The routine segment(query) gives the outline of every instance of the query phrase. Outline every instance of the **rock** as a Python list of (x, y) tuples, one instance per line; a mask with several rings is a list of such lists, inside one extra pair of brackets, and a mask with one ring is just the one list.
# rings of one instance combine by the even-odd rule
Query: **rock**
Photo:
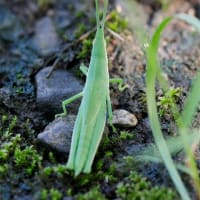
[(63, 200), (74, 200), (74, 198), (72, 197), (64, 197)]
[(73, 15), (65, 9), (65, 10), (58, 11), (56, 18), (56, 22), (57, 26), (61, 29), (67, 28), (73, 21), (74, 17), (74, 15)]
[(195, 16), (199, 19), (200, 19), (200, 3), (197, 3), (197, 1), (194, 5), (195, 12)]
[(11, 189), (9, 185), (7, 184), (1, 184), (0, 187), (0, 199), (5, 200), (9, 200), (11, 197)]
[(15, 195), (13, 198), (13, 200), (29, 200), (33, 198), (31, 195)]
[[(36, 76), (36, 99), (38, 107), (42, 110), (51, 113), (58, 113), (62, 112), (62, 109), (61, 102), (66, 99), (69, 98), (83, 90), (83, 87), (78, 79), (74, 77), (72, 73), (68, 72), (65, 70), (59, 69), (54, 71), (48, 80), (46, 77), (50, 70), (51, 70), (51, 66), (46, 68), (42, 69)], [(72, 112), (76, 112), (78, 107), (79, 107), (80, 100), (77, 100), (73, 102), (74, 103), (68, 105), (68, 111)]]
[(71, 139), (72, 134), (75, 120), (76, 116), (74, 115), (67, 115), (67, 117), (65, 118), (58, 118), (48, 125), (42, 133), (38, 134), (38, 136), (37, 138), (39, 142), (46, 145), (50, 148), (55, 150), (59, 153), (63, 153), (68, 154), (70, 149)]
[(7, 41), (13, 41), (17, 39), (23, 32), (22, 26), (17, 18), (10, 10), (0, 3), (0, 38)]
[(55, 52), (59, 47), (59, 43), (58, 34), (57, 36), (56, 30), (52, 21), (51, 18), (47, 17), (44, 17), (37, 22), (35, 26), (35, 35), (33, 39), (33, 45), (34, 47), (38, 52), (40, 54), (43, 56), (45, 56)]
[(141, 152), (144, 152), (147, 146), (146, 144), (137, 144), (131, 143), (127, 145), (124, 150), (125, 150), (126, 153), (131, 156), (136, 156), (141, 154)]
[[(136, 166), (135, 163), (138, 158), (137, 156), (141, 155), (141, 152), (144, 152), (146, 145), (144, 144), (134, 144), (134, 142), (133, 142), (126, 144), (126, 145), (123, 152), (117, 154), (115, 158), (115, 162), (116, 168), (117, 173), (124, 174), (124, 175), (128, 173), (130, 170), (134, 170), (135, 169), (134, 166)], [(127, 157), (129, 159), (124, 159)], [(138, 165), (137, 166), (138, 168)]]
[(113, 113), (113, 124), (121, 127), (126, 127), (126, 128), (130, 127), (134, 127), (136, 126), (138, 122), (137, 119), (134, 114), (132, 114), (125, 110), (120, 109), (118, 110), (114, 110)]
[(11, 105), (11, 98), (10, 100), (11, 94), (11, 90), (10, 92), (9, 88), (3, 87), (4, 88), (0, 88), (0, 104), (2, 104), (2, 103), (8, 107), (12, 106)]

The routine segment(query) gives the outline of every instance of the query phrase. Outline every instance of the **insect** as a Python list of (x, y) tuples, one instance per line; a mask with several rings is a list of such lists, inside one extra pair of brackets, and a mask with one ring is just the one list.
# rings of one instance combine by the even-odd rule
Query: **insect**
[[(104, 4), (103, 13), (102, 17), (100, 17), (98, 0), (95, 0), (96, 6), (96, 14), (97, 28), (92, 50), (91, 58), (88, 71), (83, 65), (81, 69), (87, 77), (85, 85), (83, 91), (72, 97), (62, 102), (63, 113), (56, 115), (56, 117), (61, 116), (65, 116), (67, 113), (66, 109), (66, 105), (70, 103), (80, 97), (83, 97), (81, 102), (73, 131), (70, 152), (67, 164), (67, 168), (71, 169), (75, 171), (75, 176), (79, 175), (81, 172), (85, 173), (89, 173), (96, 153), (103, 134), (104, 129), (108, 113), (108, 121), (110, 125), (112, 122), (112, 111), (110, 98), (109, 91), (109, 82), (116, 82), (122, 84), (122, 79), (115, 79), (109, 80), (108, 66), (108, 62), (106, 49), (106, 45), (104, 37), (104, 27), (106, 19), (106, 15), (108, 3), (108, 0), (104, 0)], [(120, 87), (120, 89), (124, 90), (124, 87)]]

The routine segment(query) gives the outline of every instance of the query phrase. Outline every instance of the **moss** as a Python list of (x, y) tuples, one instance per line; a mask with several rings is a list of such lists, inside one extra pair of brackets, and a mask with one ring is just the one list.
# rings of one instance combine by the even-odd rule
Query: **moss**
[(42, 189), (42, 191), (40, 193), (40, 198), (38, 199), (43, 200), (49, 199), (54, 200), (61, 200), (63, 195), (62, 194), (60, 191), (54, 188), (49, 189), (51, 190), (46, 189)]
[[(114, 189), (119, 180), (121, 181), (123, 174), (116, 168), (118, 167), (113, 161), (113, 156), (115, 155), (116, 147), (119, 147), (120, 142), (125, 139), (129, 139), (129, 132), (119, 133), (121, 134), (116, 133), (105, 135), (103, 143), (105, 145), (101, 145), (101, 149), (96, 158), (93, 168), (92, 173), (88, 174), (82, 174), (75, 178), (73, 172), (68, 170), (65, 164), (58, 164), (52, 152), (47, 155), (47, 159), (44, 164), (49, 167), (41, 167), (42, 157), (33, 146), (30, 146), (24, 138), (24, 134), (20, 135), (15, 133), (19, 131), (19, 120), (15, 117), (11, 118), (6, 115), (2, 116), (0, 122), (2, 126), (0, 130), (0, 175), (2, 182), (5, 176), (7, 180), (15, 182), (15, 184), (10, 188), (18, 186), (19, 182), (24, 176), (31, 176), (33, 182), (38, 184), (37, 188), (39, 192), (37, 194), (37, 199), (52, 199), (57, 200), (61, 199), (65, 196), (72, 196), (76, 199), (95, 199), (104, 200), (106, 198), (97, 185), (100, 183), (109, 183), (109, 187)], [(28, 120), (20, 125), (25, 130), (29, 133), (26, 135), (30, 138), (33, 137)], [(154, 188), (154, 191), (150, 185), (146, 190), (157, 194), (162, 200), (162, 190), (159, 188)], [(131, 185), (131, 180), (125, 179), (121, 183), (121, 188), (126, 191), (128, 191), (127, 184)], [(86, 193), (82, 193), (77, 195), (77, 191), (87, 191)], [(130, 161), (131, 170), (134, 164)], [(120, 195), (116, 192), (117, 197), (122, 199)], [(120, 188), (120, 183), (117, 187)], [(34, 173), (38, 171), (41, 173)], [(55, 180), (57, 180), (55, 184)]]
[(42, 189), (42, 191), (40, 193), (40, 198), (41, 200), (45, 200), (48, 199), (48, 190), (46, 189)]
[(78, 59), (82, 59), (88, 56), (89, 57), (90, 56), (93, 42), (93, 39), (88, 38), (88, 39), (83, 40), (82, 47), (82, 48), (78, 55), (77, 56)]
[(0, 161), (6, 161), (8, 158), (9, 153), (7, 149), (0, 149)]
[(16, 136), (10, 137), (10, 141), (8, 142), (3, 142), (0, 146), (0, 162), (7, 162), (8, 158), (10, 158), (10, 156), (12, 156), (16, 148), (18, 148), (20, 144), (21, 140), (21, 137), (18, 133)]
[(42, 158), (33, 147), (34, 146), (29, 146), (22, 150), (20, 148), (16, 148), (14, 154), (14, 161), (17, 168), (22, 169), (20, 168), (25, 169), (25, 171), (28, 175), (32, 175), (35, 170), (41, 167), (41, 162)]
[(0, 177), (6, 177), (6, 176), (8, 172), (9, 167), (8, 164), (0, 164)]
[(37, 4), (40, 9), (45, 10), (50, 6), (54, 4), (56, 2), (53, 0), (37, 0)]
[(134, 167), (133, 166), (137, 165), (136, 164), (136, 161), (133, 156), (126, 156), (122, 158), (125, 160), (126, 167), (130, 169)]
[(49, 156), (48, 154), (49, 158), (49, 161), (50, 159), (51, 163), (55, 164), (56, 162), (56, 160), (54, 156), (53, 152), (49, 152)]
[(178, 100), (180, 96), (182, 91), (181, 88), (177, 87), (178, 88), (170, 88), (170, 90), (166, 91), (163, 95), (158, 98), (158, 100), (157, 104), (159, 108), (159, 114), (160, 116), (167, 115), (173, 115), (173, 104), (178, 101)]
[(1, 120), (0, 132), (0, 136), (1, 142), (5, 141), (10, 139), (10, 138), (13, 134), (14, 129), (18, 126), (17, 125), (18, 120), (16, 116), (14, 116), (10, 119), (9, 120), (9, 116), (5, 115), (2, 115)]
[(67, 169), (66, 165), (58, 164), (54, 166), (49, 166), (42, 169), (41, 174), (42, 176), (47, 178), (50, 177), (62, 178), (66, 175), (70, 175), (70, 171)]
[(133, 133), (131, 133), (127, 131), (121, 131), (120, 134), (120, 136), (119, 136), (121, 140), (124, 140), (133, 139), (134, 137)]
[(116, 32), (121, 32), (126, 29), (128, 25), (128, 21), (120, 16), (120, 14), (115, 10), (111, 12), (110, 15), (109, 21), (106, 22), (106, 27), (107, 27)]
[(29, 126), (29, 122), (27, 121), (19, 125), (19, 121), (17, 117), (15, 116), (11, 117), (6, 115), (2, 115), (0, 122), (1, 123), (0, 134), (0, 177), (7, 177), (7, 180), (11, 179), (14, 177), (18, 177), (21, 175), (33, 175), (34, 172), (41, 167), (41, 162), (42, 158), (33, 147), (34, 146), (29, 146), (25, 147), (27, 144), (21, 136), (22, 135), (15, 133), (23, 127), (25, 131), (26, 130), (28, 134), (32, 133), (30, 129), (28, 128)]
[(85, 13), (84, 11), (80, 10), (79, 12), (78, 10), (75, 14), (75, 15), (77, 18), (81, 18), (84, 17)]
[(61, 200), (62, 198), (62, 193), (57, 190), (57, 189), (52, 188), (51, 190), (50, 188), (50, 195), (52, 200)]
[(77, 195), (75, 199), (78, 200), (106, 200), (105, 196), (99, 191), (99, 187), (95, 187), (93, 188), (86, 193), (85, 194), (81, 194)]
[(124, 181), (119, 183), (117, 186), (117, 190), (116, 191), (117, 197), (121, 199), (122, 200), (144, 200), (142, 199), (149, 200), (161, 200), (159, 199), (168, 200), (172, 200), (176, 199), (176, 194), (170, 189), (169, 189), (162, 187), (152, 187), (150, 183), (144, 178), (139, 175), (135, 172), (132, 171), (128, 177), (124, 179)]
[(75, 32), (75, 36), (76, 38), (80, 38), (86, 31), (86, 28), (85, 24), (82, 23), (81, 22)]

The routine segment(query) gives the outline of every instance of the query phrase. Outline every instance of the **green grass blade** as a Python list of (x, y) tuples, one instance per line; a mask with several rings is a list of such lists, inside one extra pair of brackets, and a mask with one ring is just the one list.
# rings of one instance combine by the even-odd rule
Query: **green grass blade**
[(185, 102), (184, 108), (182, 114), (182, 120), (184, 123), (184, 127), (189, 127), (192, 122), (193, 118), (195, 114), (200, 101), (200, 94), (199, 90), (200, 82), (200, 71), (199, 71), (195, 80), (194, 80), (192, 85), (193, 85), (189, 93)]
[(186, 200), (190, 200), (190, 198), (184, 184), (183, 183), (174, 164), (172, 159), (168, 148), (162, 133), (159, 120), (158, 115), (156, 104), (156, 93), (155, 89), (157, 70), (158, 66), (157, 55), (160, 38), (160, 35), (169, 22), (174, 18), (171, 17), (166, 19), (159, 25), (159, 26), (156, 30), (149, 45), (149, 46), (146, 51), (147, 62), (146, 81), (146, 82), (147, 104), (150, 122), (151, 124), (151, 128), (154, 136), (155, 142), (158, 148), (162, 158), (173, 181), (182, 199)]
[[(152, 156), (150, 155), (139, 155), (135, 157), (136, 160), (146, 162), (162, 163), (163, 163), (163, 160), (161, 158)], [(191, 177), (191, 172), (189, 168), (181, 164), (177, 163), (175, 163), (176, 168), (184, 173), (190, 175)]]
[(191, 25), (199, 31), (200, 31), (200, 23), (198, 19), (196, 17), (182, 13), (180, 14), (175, 15), (175, 19), (176, 18), (180, 19), (186, 22)]
[[(185, 145), (185, 150), (187, 154), (189, 166), (191, 170), (191, 174), (198, 197), (200, 198), (200, 181), (199, 174), (194, 155), (191, 147), (188, 143), (189, 137), (190, 137), (187, 133), (189, 129), (192, 122), (194, 116), (197, 110), (200, 100), (199, 86), (200, 84), (200, 71), (199, 71), (196, 78), (193, 82), (193, 84), (185, 102), (184, 108), (182, 114), (180, 121), (181, 122), (179, 127), (180, 133), (181, 133), (183, 137), (183, 141)], [(196, 18), (192, 16), (184, 14), (179, 14), (174, 17), (183, 20), (194, 27), (195, 28), (200, 32), (200, 21)]]
[[(193, 85), (189, 93), (185, 102), (185, 105), (182, 114), (182, 121), (184, 122), (183, 125), (185, 128), (189, 127), (192, 122), (193, 117), (196, 112), (198, 105), (200, 101), (199, 84), (200, 86), (200, 70), (197, 75), (195, 80), (194, 80), (192, 85)], [(185, 14), (176, 14), (175, 17), (184, 21), (191, 25), (195, 28), (200, 32), (200, 21), (196, 18), (192, 16)]]
[[(176, 154), (184, 149), (184, 145), (182, 141), (182, 136), (181, 135), (174, 137), (175, 136), (170, 136), (166, 139), (165, 140), (171, 155), (175, 155)], [(151, 156), (155, 157), (160, 158), (160, 154), (156, 146), (154, 145), (148, 145), (150, 146), (146, 147), (144, 151), (140, 152), (140, 155), (143, 156)], [(188, 142), (190, 147), (191, 145), (198, 141), (199, 141), (200, 137), (200, 131), (198, 130), (194, 130), (192, 134), (191, 132)]]

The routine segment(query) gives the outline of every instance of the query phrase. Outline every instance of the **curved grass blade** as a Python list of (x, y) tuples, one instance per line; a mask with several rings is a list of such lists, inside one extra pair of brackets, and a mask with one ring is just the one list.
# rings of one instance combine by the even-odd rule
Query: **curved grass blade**
[[(170, 136), (165, 139), (167, 145), (171, 155), (174, 155), (180, 152), (184, 149), (184, 145), (182, 141), (182, 137), (183, 136), (179, 135), (175, 137), (174, 136)], [(143, 151), (139, 153), (142, 156), (151, 156), (159, 158), (161, 158), (158, 150), (155, 145), (148, 145)], [(191, 145), (198, 141), (199, 141), (200, 137), (200, 130), (193, 130), (191, 134), (190, 135), (189, 140), (188, 142), (190, 147)]]
[[(182, 140), (184, 145), (185, 151), (187, 155), (189, 164), (191, 171), (190, 173), (194, 182), (197, 194), (200, 198), (200, 182), (198, 174), (198, 171), (193, 153), (191, 149), (191, 145), (189, 143), (189, 136), (187, 132), (188, 132), (190, 124), (192, 123), (193, 117), (197, 109), (198, 105), (200, 101), (199, 84), (200, 86), (200, 73), (199, 71), (197, 77), (193, 83), (193, 85), (186, 100), (184, 108), (181, 117), (178, 111), (177, 107), (174, 103), (173, 109), (176, 111), (172, 113), (177, 116), (174, 118), (178, 118), (177, 123), (180, 132), (182, 136)], [(191, 16), (184, 14), (179, 14), (174, 16), (174, 18), (177, 18), (183, 20), (188, 23), (190, 24), (200, 31), (200, 23), (198, 19), (192, 16)], [(160, 81), (161, 74), (162, 72), (157, 62), (157, 69), (156, 74), (157, 72), (157, 77)], [(169, 89), (169, 84), (161, 84), (161, 81), (160, 83), (162, 87), (165, 91)], [(158, 42), (156, 47), (154, 42), (154, 46), (154, 48), (158, 50)], [(161, 32), (161, 31), (158, 30), (159, 28), (157, 29), (158, 35), (159, 36)], [(154, 37), (154, 41), (155, 43), (156, 38), (157, 37)], [(156, 55), (154, 54), (153, 56), (157, 56), (157, 52)], [(155, 32), (154, 36), (157, 34)], [(153, 39), (152, 38), (152, 42), (153, 44)], [(168, 19), (165, 20), (168, 21)]]
[(183, 183), (174, 164), (162, 133), (157, 111), (156, 102), (156, 93), (155, 89), (156, 83), (157, 70), (158, 66), (157, 55), (160, 38), (160, 36), (162, 32), (167, 25), (167, 24), (174, 18), (170, 17), (166, 19), (158, 26), (158, 27), (153, 36), (148, 48), (146, 50), (147, 63), (146, 80), (147, 105), (151, 127), (154, 136), (155, 142), (158, 148), (162, 158), (173, 181), (182, 199), (186, 200), (190, 200), (190, 198), (184, 184)]
[[(191, 89), (187, 97), (182, 114), (180, 121), (181, 122), (179, 128), (181, 133), (183, 137), (183, 140), (185, 144), (185, 150), (187, 154), (189, 166), (191, 170), (192, 177), (194, 182), (195, 188), (199, 198), (200, 198), (200, 184), (199, 173), (196, 164), (195, 158), (191, 147), (188, 143), (189, 136), (187, 133), (192, 122), (194, 116), (197, 110), (200, 100), (199, 86), (200, 84), (200, 71), (199, 71), (194, 81)], [(196, 18), (192, 16), (184, 14), (179, 14), (174, 17), (183, 20), (194, 27), (195, 28), (200, 32), (200, 21)]]

